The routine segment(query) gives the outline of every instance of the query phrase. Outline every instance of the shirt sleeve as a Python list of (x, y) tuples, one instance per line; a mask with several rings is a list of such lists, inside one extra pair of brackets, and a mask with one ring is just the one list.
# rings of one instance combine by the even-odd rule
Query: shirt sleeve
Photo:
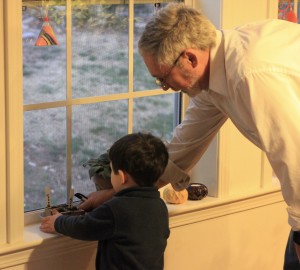
[(70, 237), (81, 240), (94, 241), (98, 241), (107, 239), (112, 237), (115, 228), (114, 223), (114, 218), (110, 208), (105, 203), (99, 207), (91, 212), (85, 214), (81, 216), (70, 216), (64, 215), (57, 218), (54, 225), (57, 232)]
[(300, 131), (300, 74), (296, 72), (284, 69), (279, 69), (260, 72), (254, 72), (248, 75), (243, 83), (241, 82), (239, 94), (242, 100), (249, 102), (243, 104), (250, 113), (262, 149), (266, 154), (273, 169), (280, 182), (283, 196), (288, 206), (289, 222), (293, 230), (300, 231)]
[(190, 179), (188, 173), (190, 170), (202, 156), (207, 149), (213, 138), (227, 119), (227, 117), (215, 106), (210, 101), (208, 96), (204, 91), (203, 93), (192, 99), (190, 104), (186, 112), (185, 119), (180, 125), (176, 127), (172, 140), (167, 145), (169, 156), (169, 162), (164, 174), (160, 179), (165, 182), (171, 183), (175, 190), (182, 190), (188, 186)]

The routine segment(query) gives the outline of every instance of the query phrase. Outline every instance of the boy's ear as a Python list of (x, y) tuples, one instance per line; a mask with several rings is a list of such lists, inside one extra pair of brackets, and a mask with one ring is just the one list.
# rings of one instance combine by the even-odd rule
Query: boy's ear
[(118, 170), (118, 173), (122, 184), (125, 184), (127, 181), (127, 177), (126, 173), (122, 170)]

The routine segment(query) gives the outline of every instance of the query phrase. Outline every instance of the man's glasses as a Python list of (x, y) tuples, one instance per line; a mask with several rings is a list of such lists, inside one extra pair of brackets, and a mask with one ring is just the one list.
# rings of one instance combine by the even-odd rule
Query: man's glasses
[(179, 60), (182, 55), (182, 52), (176, 59), (171, 67), (168, 71), (164, 76), (165, 77), (160, 78), (156, 78), (155, 81), (156, 85), (157, 85), (161, 87), (163, 87), (165, 83), (165, 82), (169, 75), (172, 71), (173, 69), (177, 64)]

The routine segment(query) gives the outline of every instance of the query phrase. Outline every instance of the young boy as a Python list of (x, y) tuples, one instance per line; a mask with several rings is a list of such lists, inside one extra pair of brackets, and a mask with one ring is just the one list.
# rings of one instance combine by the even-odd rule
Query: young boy
[(164, 201), (160, 198), (160, 194), (155, 184), (164, 171), (168, 161), (168, 153), (162, 141), (150, 134), (136, 133), (124, 136), (113, 144), (109, 151), (109, 157), (112, 171), (111, 176), (112, 185), (116, 193), (113, 198), (92, 211), (82, 216), (69, 216), (61, 215), (56, 211), (54, 215), (43, 218), (40, 227), (41, 231), (51, 233), (57, 232), (76, 239), (93, 241), (98, 240), (98, 247), (96, 259), (96, 269), (106, 270), (123, 269), (133, 270), (137, 269), (154, 270), (162, 270), (164, 265), (164, 253), (169, 235), (168, 211)]

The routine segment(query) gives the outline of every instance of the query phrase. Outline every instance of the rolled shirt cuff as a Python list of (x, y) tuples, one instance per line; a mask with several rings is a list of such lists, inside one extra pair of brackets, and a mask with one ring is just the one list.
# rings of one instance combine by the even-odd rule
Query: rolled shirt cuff
[(174, 163), (169, 159), (168, 164), (165, 171), (161, 177), (160, 180), (167, 183), (171, 183), (172, 187), (177, 191), (183, 190), (183, 189), (187, 188), (188, 185), (190, 181), (190, 177), (186, 172), (181, 169)]

